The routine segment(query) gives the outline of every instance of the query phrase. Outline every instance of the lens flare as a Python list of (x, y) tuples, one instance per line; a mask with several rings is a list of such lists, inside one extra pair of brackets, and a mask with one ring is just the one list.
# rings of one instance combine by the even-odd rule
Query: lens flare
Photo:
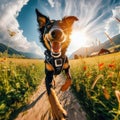
[(73, 30), (75, 31), (72, 31), (70, 38), (71, 39), (71, 43), (75, 50), (76, 49), (77, 49), (81, 47), (87, 47), (88, 46), (87, 42), (89, 39), (89, 38), (86, 33), (87, 32), (82, 31), (78, 30), (80, 31)]

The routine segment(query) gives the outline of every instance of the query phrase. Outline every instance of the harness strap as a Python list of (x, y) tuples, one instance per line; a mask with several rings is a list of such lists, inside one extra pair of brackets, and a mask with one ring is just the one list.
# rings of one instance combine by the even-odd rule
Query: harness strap
[(61, 57), (63, 56), (61, 56), (57, 58), (56, 58), (50, 55), (52, 54), (50, 52), (46, 50), (45, 53), (45, 62), (51, 64), (49, 65), (53, 66), (54, 70), (54, 75), (57, 75), (61, 73), (59, 72), (61, 72), (63, 68), (63, 64), (66, 62), (67, 58), (67, 56)]

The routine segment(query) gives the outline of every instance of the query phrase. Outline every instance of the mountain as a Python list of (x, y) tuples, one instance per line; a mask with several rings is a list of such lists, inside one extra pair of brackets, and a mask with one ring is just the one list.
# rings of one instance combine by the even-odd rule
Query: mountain
[(5, 45), (1, 43), (0, 44), (0, 52), (2, 52), (2, 53), (6, 51), (7, 50), (8, 50), (8, 54), (11, 55), (15, 54), (19, 55), (23, 55), (21, 53), (17, 51), (12, 48), (8, 47)]
[[(71, 54), (70, 58), (74, 58), (74, 55), (83, 56), (88, 56), (92, 54), (94, 51), (94, 53), (99, 51), (101, 47), (102, 48), (107, 49), (109, 49), (113, 47), (113, 44), (109, 41), (111, 40), (109, 40), (105, 41), (104, 43), (101, 43), (100, 48), (99, 47), (100, 46), (96, 46), (84, 47), (78, 49), (78, 50)], [(120, 45), (120, 34), (117, 35), (111, 38), (114, 43), (114, 46)]]
[(7, 50), (8, 50), (8, 54), (11, 55), (13, 55), (14, 54), (23, 56), (27, 58), (43, 58), (43, 57), (34, 53), (24, 52), (18, 51), (12, 48), (5, 45), (1, 43), (0, 44), (0, 52), (2, 52), (2, 53), (6, 51)]
[(20, 51), (21, 54), (28, 58), (41, 58), (42, 60), (43, 56), (38, 55), (34, 53), (21, 52)]
[[(117, 35), (111, 38), (115, 45), (120, 45), (120, 34)], [(107, 48), (107, 49), (113, 46), (108, 39), (107, 41), (102, 44), (102, 47)]]

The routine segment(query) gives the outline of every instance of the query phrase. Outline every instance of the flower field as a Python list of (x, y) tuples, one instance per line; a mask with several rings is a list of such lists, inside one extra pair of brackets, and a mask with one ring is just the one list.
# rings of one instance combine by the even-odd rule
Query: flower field
[(15, 113), (23, 106), (27, 103), (31, 94), (35, 91), (37, 87), (40, 83), (44, 76), (44, 66), (43, 61), (38, 60), (24, 59), (16, 59), (0, 58), (0, 120), (13, 120), (15, 117)]
[(73, 81), (72, 89), (80, 103), (87, 115), (87, 119), (90, 120), (120, 120), (120, 53), (116, 53), (114, 54), (106, 55), (93, 57), (89, 58), (83, 58), (75, 60), (71, 60), (70, 62), (71, 66), (71, 73)]
[[(116, 54), (112, 54), (100, 56), (85, 58), (78, 59), (74, 60), (70, 60), (71, 69), (71, 73), (73, 82), (72, 89), (77, 98), (85, 112), (86, 112), (87, 118), (89, 120), (120, 120), (120, 53), (114, 53)], [(16, 117), (17, 113), (24, 105), (28, 104), (29, 99), (32, 94), (36, 89), (38, 85), (40, 85), (41, 80), (44, 78), (44, 64), (43, 60), (24, 59), (6, 58), (0, 58), (0, 120), (12, 120)]]

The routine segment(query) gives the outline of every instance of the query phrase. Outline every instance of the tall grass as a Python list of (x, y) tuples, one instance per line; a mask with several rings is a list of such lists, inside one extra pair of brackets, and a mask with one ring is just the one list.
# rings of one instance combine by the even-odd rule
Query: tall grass
[(35, 92), (36, 87), (40, 84), (41, 81), (44, 76), (44, 66), (43, 61), (38, 60), (16, 59), (1, 58), (0, 61), (0, 120), (6, 120), (10, 119), (10, 115), (12, 114), (18, 109), (24, 105), (28, 102), (29, 97), (34, 90)]
[[(120, 120), (120, 92), (119, 94), (120, 88), (120, 53), (116, 53), (116, 54), (107, 55), (89, 58), (80, 59), (76, 60), (71, 60), (70, 65), (71, 63), (71, 73), (73, 80), (73, 84), (72, 88), (75, 94), (86, 113), (87, 115), (88, 120)], [(116, 92), (114, 91), (117, 91), (117, 94), (115, 94)]]
[[(119, 120), (120, 118), (120, 53), (116, 53), (116, 54), (101, 56), (96, 57), (73, 60), (70, 61), (71, 67), (71, 73), (73, 81), (72, 89), (74, 92), (82, 107), (85, 111), (87, 115), (88, 120)], [(29, 97), (34, 90), (35, 92), (35, 90), (40, 83), (42, 78), (44, 77), (44, 66), (43, 61), (38, 60), (22, 59), (15, 59), (1, 58), (0, 61), (0, 120), (9, 120), (12, 114), (18, 109), (27, 104)]]

